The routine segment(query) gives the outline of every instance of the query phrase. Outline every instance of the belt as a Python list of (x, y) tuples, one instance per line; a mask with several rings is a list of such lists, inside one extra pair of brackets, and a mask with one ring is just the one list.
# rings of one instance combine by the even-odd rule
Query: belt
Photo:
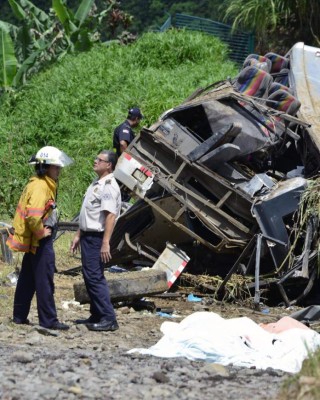
[(80, 230), (81, 236), (86, 236), (99, 237), (103, 237), (104, 233), (104, 231), (85, 231), (81, 230), (81, 232)]

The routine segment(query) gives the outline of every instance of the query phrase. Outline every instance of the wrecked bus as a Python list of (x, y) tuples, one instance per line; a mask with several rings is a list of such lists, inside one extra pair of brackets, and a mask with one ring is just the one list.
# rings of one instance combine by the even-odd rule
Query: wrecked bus
[(253, 289), (255, 303), (259, 304), (262, 285), (275, 285), (281, 298), (286, 305), (296, 304), (308, 295), (317, 280), (317, 257), (319, 234), (318, 214), (311, 214), (300, 227), (298, 216), (302, 196), (308, 187), (308, 182), (318, 174), (320, 167), (320, 77), (320, 50), (298, 42), (284, 57), (271, 52), (263, 56), (250, 54), (236, 78), (217, 83), (197, 91), (177, 107), (167, 111), (149, 128), (144, 127), (120, 158), (115, 171), (115, 177), (139, 199), (119, 218), (112, 241), (113, 262), (126, 263), (140, 257), (140, 264), (144, 260), (154, 262), (168, 241), (182, 248), (190, 257), (188, 272), (222, 276), (218, 293), (222, 292), (232, 274), (254, 275)]

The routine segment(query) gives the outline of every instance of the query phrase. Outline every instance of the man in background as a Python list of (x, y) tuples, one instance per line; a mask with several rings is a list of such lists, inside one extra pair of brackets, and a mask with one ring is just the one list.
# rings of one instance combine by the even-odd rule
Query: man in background
[[(139, 108), (135, 107), (129, 109), (127, 119), (114, 130), (113, 141), (113, 147), (116, 152), (118, 157), (126, 150), (128, 146), (133, 140), (135, 136), (133, 129), (138, 126), (140, 122), (143, 118), (143, 116)], [(123, 184), (120, 185), (122, 201), (129, 203), (131, 196), (128, 190)]]
[(135, 136), (133, 129), (138, 126), (143, 116), (139, 108), (136, 107), (129, 109), (127, 119), (114, 130), (113, 139), (113, 146), (116, 151), (118, 158), (123, 151), (125, 151), (128, 146), (133, 140)]

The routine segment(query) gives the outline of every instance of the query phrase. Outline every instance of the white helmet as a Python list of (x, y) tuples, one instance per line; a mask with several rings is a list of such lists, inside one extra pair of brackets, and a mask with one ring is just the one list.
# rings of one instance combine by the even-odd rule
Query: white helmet
[(74, 162), (67, 154), (55, 147), (49, 146), (45, 146), (38, 151), (35, 156), (33, 156), (29, 162), (31, 164), (35, 164), (54, 165), (62, 167), (66, 167)]

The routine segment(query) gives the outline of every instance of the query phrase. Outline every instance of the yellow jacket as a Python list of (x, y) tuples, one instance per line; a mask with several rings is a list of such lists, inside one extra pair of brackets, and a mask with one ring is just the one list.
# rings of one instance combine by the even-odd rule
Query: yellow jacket
[(39, 240), (44, 237), (44, 222), (52, 214), (52, 204), (54, 203), (57, 188), (54, 180), (47, 176), (42, 177), (34, 176), (29, 181), (22, 193), (17, 207), (13, 222), (14, 234), (10, 234), (6, 243), (11, 250), (25, 252), (35, 253), (36, 249), (39, 245)]

